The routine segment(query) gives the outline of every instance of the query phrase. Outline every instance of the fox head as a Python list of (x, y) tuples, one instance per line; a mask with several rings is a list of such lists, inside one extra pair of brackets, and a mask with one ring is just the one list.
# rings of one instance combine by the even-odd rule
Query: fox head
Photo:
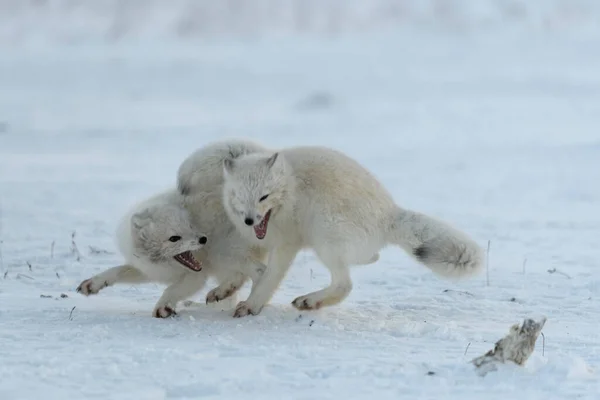
[(257, 239), (263, 239), (267, 232), (269, 218), (280, 209), (284, 202), (287, 194), (287, 186), (285, 164), (281, 157), (276, 153), (269, 155), (254, 153), (235, 159), (225, 159), (223, 167), (224, 171), (224, 203), (234, 218), (238, 218), (242, 225), (254, 230)]
[(188, 213), (184, 208), (171, 205), (153, 205), (131, 216), (131, 228), (136, 254), (143, 255), (153, 262), (162, 262), (174, 260), (185, 267), (195, 271), (201, 271), (201, 263), (194, 258), (191, 252), (201, 249), (208, 240), (205, 235), (197, 233), (193, 227)]

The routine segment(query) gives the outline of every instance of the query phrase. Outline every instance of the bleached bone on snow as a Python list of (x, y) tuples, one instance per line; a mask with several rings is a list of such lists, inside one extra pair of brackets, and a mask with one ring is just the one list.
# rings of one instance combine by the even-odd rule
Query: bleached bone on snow
[(508, 335), (496, 342), (494, 349), (489, 351), (485, 354), (470, 361), (478, 368), (480, 375), (484, 375), (488, 372), (496, 370), (498, 364), (502, 364), (511, 361), (516, 364), (522, 366), (533, 352), (535, 348), (535, 344), (546, 322), (546, 317), (542, 317), (538, 323), (532, 319), (525, 319), (522, 325), (514, 324), (510, 329)]

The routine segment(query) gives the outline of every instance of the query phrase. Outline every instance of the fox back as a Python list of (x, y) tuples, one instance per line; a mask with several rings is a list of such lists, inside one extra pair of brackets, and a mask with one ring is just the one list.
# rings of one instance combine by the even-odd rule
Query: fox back
[(177, 185), (179, 193), (185, 196), (192, 195), (200, 191), (210, 191), (215, 187), (220, 187), (223, 182), (223, 160), (228, 159), (235, 159), (247, 154), (268, 151), (267, 149), (256, 143), (247, 140), (235, 139), (225, 140), (211, 143), (195, 151), (186, 158), (180, 166), (177, 175)]

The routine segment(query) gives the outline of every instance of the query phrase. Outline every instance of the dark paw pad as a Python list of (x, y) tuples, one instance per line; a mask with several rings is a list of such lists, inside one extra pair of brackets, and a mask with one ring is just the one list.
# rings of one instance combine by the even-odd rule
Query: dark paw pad
[(305, 299), (301, 301), (296, 300), (293, 302), (293, 306), (300, 310), (316, 310), (320, 309), (322, 305), (322, 301), (316, 302), (314, 306), (311, 306), (308, 301), (308, 299)]
[(178, 315), (177, 314), (174, 309), (168, 306), (158, 308), (154, 311), (153, 316), (156, 318), (166, 318), (174, 316)]

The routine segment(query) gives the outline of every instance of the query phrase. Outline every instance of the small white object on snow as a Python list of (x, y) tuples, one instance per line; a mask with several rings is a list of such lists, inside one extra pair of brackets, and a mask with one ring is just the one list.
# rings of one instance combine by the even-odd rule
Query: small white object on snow
[(497, 364), (502, 363), (503, 365), (507, 361), (511, 361), (518, 365), (522, 366), (533, 352), (535, 348), (535, 344), (546, 322), (546, 317), (542, 317), (539, 323), (532, 319), (525, 319), (522, 325), (514, 324), (510, 329), (508, 335), (496, 342), (494, 349), (489, 351), (482, 356), (476, 358), (471, 361), (476, 367), (482, 376), (497, 369)]

